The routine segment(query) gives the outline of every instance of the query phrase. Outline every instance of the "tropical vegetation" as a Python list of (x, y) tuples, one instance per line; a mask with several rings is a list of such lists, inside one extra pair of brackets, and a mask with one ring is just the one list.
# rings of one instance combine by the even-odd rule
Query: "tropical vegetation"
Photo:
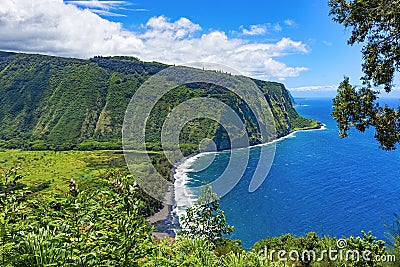
[[(127, 106), (138, 88), (150, 77), (170, 66), (154, 62), (143, 62), (133, 57), (96, 57), (88, 60), (54, 57), (42, 55), (32, 55), (4, 52), (0, 52), (0, 130), (0, 148), (32, 150), (102, 150), (106, 149), (121, 150), (121, 131)], [(251, 144), (261, 143), (258, 127), (248, 106), (255, 103), (246, 103), (237, 96), (226, 89), (215, 85), (204, 83), (190, 83), (176, 87), (166, 94), (156, 103), (147, 122), (146, 141), (148, 150), (161, 150), (161, 129), (167, 115), (174, 107), (191, 98), (202, 97), (214, 98), (230, 106), (243, 119)], [(291, 96), (282, 84), (257, 80), (253, 80), (263, 94), (271, 109), (276, 127), (276, 136), (283, 136), (294, 130), (319, 126), (315, 120), (303, 118), (293, 109)], [(206, 138), (213, 139), (220, 149), (228, 148), (225, 144), (226, 132), (218, 123), (205, 119), (198, 119), (186, 124), (182, 132), (180, 142), (186, 154), (196, 152), (198, 141)], [(215, 72), (223, 78), (230, 74)]]
[[(153, 228), (146, 220), (147, 213), (143, 213), (142, 193), (131, 175), (119, 170), (108, 170), (98, 181), (99, 185), (96, 190), (82, 190), (74, 179), (69, 180), (67, 192), (46, 193), (26, 187), (17, 187), (18, 181), (23, 178), (18, 167), (13, 166), (1, 169), (0, 192), (0, 239), (0, 261), (3, 266), (288, 266), (397, 266), (398, 262), (393, 262), (399, 255), (399, 229), (393, 232), (394, 243), (388, 248), (384, 241), (378, 240), (370, 233), (362, 233), (361, 237), (336, 238), (324, 236), (320, 238), (315, 232), (299, 237), (289, 234), (278, 237), (269, 237), (256, 243), (249, 252), (243, 249), (239, 240), (229, 239), (228, 235), (234, 228), (225, 224), (225, 216), (219, 208), (218, 200), (209, 188), (205, 191), (201, 201), (192, 207), (183, 220), (185, 229), (174, 239), (155, 240), (152, 235)], [(327, 256), (329, 250), (336, 250), (335, 260)], [(355, 250), (361, 252), (368, 251), (368, 257), (355, 254)], [(339, 247), (340, 242), (346, 244)]]
[[(298, 237), (289, 234), (278, 237), (269, 237), (256, 243), (250, 250), (244, 250), (240, 241), (228, 238), (234, 227), (227, 224), (225, 216), (219, 205), (219, 200), (208, 187), (196, 203), (181, 219), (182, 229), (175, 238), (158, 239), (153, 236), (154, 227), (146, 220), (163, 206), (148, 195), (137, 185), (135, 174), (146, 171), (148, 166), (136, 165), (129, 173), (121, 149), (121, 131), (126, 108), (137, 89), (150, 77), (169, 66), (163, 64), (143, 62), (133, 57), (97, 57), (87, 60), (0, 52), (0, 159), (0, 266), (289, 266), (388, 266), (393, 263), (376, 261), (377, 257), (399, 257), (399, 224), (398, 219), (391, 229), (392, 245), (376, 239), (371, 233), (364, 233), (359, 237), (321, 237), (313, 233)], [(159, 100), (147, 121), (146, 151), (129, 151), (139, 157), (148, 155), (156, 169), (166, 179), (171, 179), (171, 166), (162, 151), (160, 135), (163, 123), (169, 111), (191, 97), (210, 97), (226, 103), (242, 117), (252, 145), (261, 142), (259, 131), (247, 103), (223, 88), (205, 83), (193, 83), (176, 87)], [(317, 121), (299, 116), (293, 106), (293, 100), (283, 84), (253, 80), (270, 106), (276, 128), (275, 138), (299, 129), (318, 127)], [(183, 129), (180, 138), (182, 151), (186, 155), (197, 152), (199, 140), (206, 138), (213, 139), (219, 149), (230, 148), (223, 144), (226, 134), (218, 123), (205, 119), (193, 120)], [(346, 244), (342, 252), (370, 251), (368, 258), (330, 261), (326, 256), (320, 259), (302, 257), (302, 251), (321, 255), (330, 249), (336, 249), (340, 241)], [(298, 251), (284, 255), (278, 251)]]
[(361, 44), (363, 60), (362, 69), (364, 74), (361, 78), (362, 85), (358, 88), (350, 84), (349, 77), (345, 77), (338, 89), (338, 93), (334, 100), (334, 111), (332, 115), (338, 123), (340, 137), (347, 137), (349, 129), (353, 127), (362, 132), (369, 127), (375, 127), (375, 138), (379, 143), (380, 148), (387, 150), (394, 150), (400, 141), (400, 109), (379, 104), (379, 95), (382, 91), (389, 93), (394, 88), (395, 76), (400, 67), (400, 49), (399, 34), (400, 21), (399, 0), (329, 0), (330, 14), (335, 22), (342, 24), (346, 28), (351, 28), (351, 35), (347, 43), (351, 45)]

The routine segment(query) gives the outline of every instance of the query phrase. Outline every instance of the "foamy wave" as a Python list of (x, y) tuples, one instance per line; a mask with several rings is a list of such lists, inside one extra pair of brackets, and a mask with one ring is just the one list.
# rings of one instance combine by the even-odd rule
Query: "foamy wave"
[[(175, 201), (175, 205), (173, 209), (173, 215), (175, 223), (179, 223), (179, 219), (182, 215), (186, 213), (186, 209), (196, 203), (198, 195), (187, 185), (193, 180), (188, 176), (188, 172), (193, 172), (197, 171), (192, 168), (192, 164), (200, 158), (209, 154), (222, 153), (227, 151), (221, 151), (219, 152), (203, 152), (186, 159), (182, 162), (178, 163), (175, 169), (174, 179)], [(286, 138), (292, 138), (296, 136), (294, 131), (293, 133), (278, 139), (265, 143), (249, 147), (233, 149), (233, 151), (238, 150), (246, 149), (250, 149), (257, 146), (266, 146), (274, 143)]]
[(318, 129), (313, 129), (316, 130), (326, 130), (327, 128), (325, 124), (321, 124), (323, 125)]
[(194, 204), (197, 200), (197, 195), (186, 185), (191, 181), (188, 175), (189, 172), (193, 172), (192, 165), (195, 161), (207, 153), (200, 153), (185, 160), (181, 163), (176, 166), (174, 177), (175, 203), (173, 210), (174, 219), (179, 223), (179, 218), (185, 213), (187, 208)]
[(295, 131), (287, 135), (273, 140), (268, 142), (256, 145), (251, 146), (246, 149), (250, 149), (254, 147), (262, 147), (270, 145), (276, 143), (285, 139), (291, 138), (295, 138), (296, 136), (295, 134), (299, 131)]
[[(224, 153), (224, 151), (219, 152), (203, 152), (186, 159), (182, 162), (177, 165), (175, 171), (174, 177), (175, 181), (174, 183), (175, 197), (175, 205), (173, 209), (173, 216), (175, 222), (179, 223), (179, 218), (185, 213), (187, 208), (196, 203), (198, 195), (186, 184), (191, 183), (191, 179), (188, 175), (189, 172), (193, 172), (197, 171), (192, 168), (193, 163), (200, 158), (209, 154), (218, 153)], [(235, 150), (250, 149), (254, 147), (261, 146), (267, 146), (285, 139), (292, 138), (296, 138), (296, 133), (305, 130), (298, 130), (300, 131), (295, 131), (287, 135), (271, 141), (269, 142), (244, 148), (232, 149)], [(327, 129), (324, 123), (321, 128), (317, 129), (311, 129), (306, 131), (323, 130)]]

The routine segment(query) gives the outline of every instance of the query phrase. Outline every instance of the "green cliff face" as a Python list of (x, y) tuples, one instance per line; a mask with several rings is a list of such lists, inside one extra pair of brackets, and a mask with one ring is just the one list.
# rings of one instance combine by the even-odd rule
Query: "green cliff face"
[[(130, 100), (141, 84), (151, 76), (169, 66), (159, 63), (146, 63), (132, 57), (118, 57), (106, 58), (98, 57), (88, 60), (63, 58), (39, 55), (31, 55), (0, 52), (0, 147), (32, 149), (116, 149), (121, 147), (121, 131), (126, 108)], [(228, 91), (208, 84), (188, 84), (176, 88), (163, 97), (154, 108), (147, 124), (147, 133), (146, 140), (148, 147), (157, 150), (160, 143), (160, 132), (163, 122), (167, 115), (174, 107), (188, 99), (199, 96), (216, 98), (231, 106), (244, 121), (252, 144), (260, 143), (260, 139), (254, 119), (245, 104)], [(267, 101), (271, 105), (278, 137), (297, 129), (317, 126), (318, 122), (300, 117), (292, 106), (290, 93), (281, 84), (277, 83), (254, 80), (258, 87), (262, 90)], [(228, 148), (225, 131), (216, 122), (205, 119), (193, 120), (185, 126), (181, 134), (182, 148), (192, 152), (198, 141), (206, 137), (214, 139), (220, 149)]]

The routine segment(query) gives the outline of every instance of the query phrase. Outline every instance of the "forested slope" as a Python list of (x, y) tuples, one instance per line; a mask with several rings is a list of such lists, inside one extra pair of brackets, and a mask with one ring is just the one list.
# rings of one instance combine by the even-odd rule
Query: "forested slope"
[[(89, 60), (0, 52), (0, 146), (8, 148), (41, 149), (54, 149), (58, 150), (75, 149), (117, 149), (121, 147), (121, 131), (126, 108), (135, 92), (146, 79), (169, 66), (164, 64), (153, 62), (143, 62), (133, 57), (96, 57)], [(175, 106), (194, 96), (200, 96), (216, 98), (232, 106), (246, 123), (252, 145), (260, 142), (254, 120), (246, 106), (236, 97), (225, 89), (208, 84), (188, 84), (176, 88), (163, 97), (154, 108), (154, 115), (148, 121), (148, 135), (146, 140), (150, 148), (159, 149), (160, 137), (159, 133), (164, 118)], [(299, 116), (292, 106), (290, 93), (279, 83), (254, 80), (264, 94), (267, 101), (271, 106), (275, 121), (278, 136), (284, 135), (295, 129), (316, 126), (316, 122)], [(183, 131), (182, 143), (190, 145), (205, 137), (214, 139), (221, 149), (228, 147), (224, 141), (226, 134), (216, 122), (200, 120), (189, 123)]]

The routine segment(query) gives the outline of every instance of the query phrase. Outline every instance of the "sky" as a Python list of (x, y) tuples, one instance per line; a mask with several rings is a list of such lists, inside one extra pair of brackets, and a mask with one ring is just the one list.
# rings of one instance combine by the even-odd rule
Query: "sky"
[(135, 56), (145, 61), (157, 61), (170, 64), (183, 64), (193, 62), (205, 62), (223, 64), (253, 78), (282, 82), (295, 97), (334, 96), (338, 85), (343, 79), (347, 74), (356, 85), (362, 75), (361, 66), (362, 58), (359, 45), (351, 46), (346, 44), (351, 31), (334, 22), (329, 15), (328, 0), (249, 0), (245, 1), (209, 0), (196, 1), (186, 0), (151, 0), (117, 1), (85, 0), (81, 1), (65, 0), (0, 0), (0, 50), (83, 58), (88, 58), (99, 55), (105, 56), (122, 55)]

